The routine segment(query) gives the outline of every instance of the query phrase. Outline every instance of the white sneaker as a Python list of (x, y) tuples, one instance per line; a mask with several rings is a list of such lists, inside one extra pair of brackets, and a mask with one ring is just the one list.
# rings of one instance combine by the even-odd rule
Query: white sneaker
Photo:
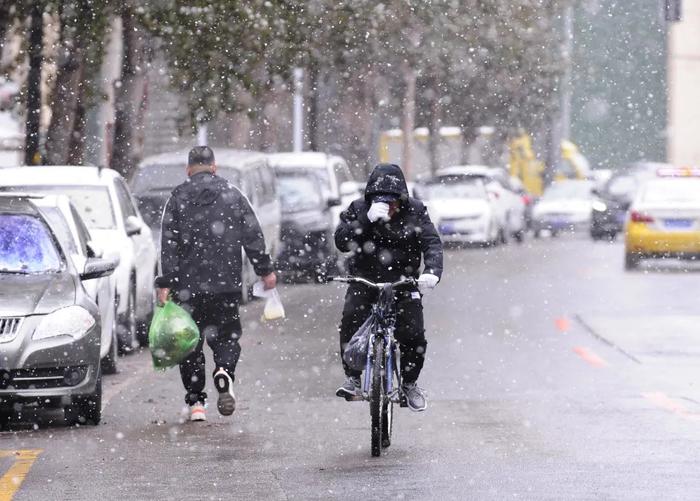
[(229, 374), (221, 367), (214, 375), (214, 382), (219, 394), (217, 405), (217, 407), (221, 415), (230, 416), (235, 411), (236, 403), (235, 396), (233, 390), (233, 381)]
[(190, 421), (206, 421), (205, 405), (200, 402), (197, 403), (190, 406)]

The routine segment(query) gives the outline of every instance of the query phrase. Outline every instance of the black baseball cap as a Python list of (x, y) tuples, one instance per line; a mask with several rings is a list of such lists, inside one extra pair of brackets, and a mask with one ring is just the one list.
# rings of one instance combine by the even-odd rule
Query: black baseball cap
[(210, 165), (214, 164), (215, 160), (214, 153), (210, 147), (206, 146), (196, 146), (190, 150), (188, 157), (188, 165)]
[(372, 196), (372, 201), (377, 202), (390, 203), (399, 200), (400, 196), (396, 194), (392, 193), (378, 193)]

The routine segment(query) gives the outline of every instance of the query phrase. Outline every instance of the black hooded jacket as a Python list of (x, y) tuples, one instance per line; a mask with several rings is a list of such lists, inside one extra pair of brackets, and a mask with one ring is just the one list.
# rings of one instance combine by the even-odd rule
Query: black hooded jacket
[(242, 249), (251, 261), (257, 274), (263, 276), (273, 271), (270, 257), (265, 251), (265, 241), (257, 218), (246, 197), (224, 179), (209, 173), (197, 173), (174, 189), (164, 209), (162, 225), (161, 248), (161, 274), (156, 280), (156, 287), (173, 289), (177, 291), (204, 292), (215, 294), (224, 293), (236, 293), (241, 291)]
[[(396, 164), (378, 164), (369, 177), (364, 197), (353, 201), (340, 217), (340, 223), (335, 233), (335, 244), (340, 251), (352, 253), (348, 260), (349, 273), (377, 282), (397, 281), (403, 277), (416, 277), (420, 276), (421, 258), (424, 265), (423, 273), (431, 273), (441, 278), (443, 267), (443, 254), (442, 243), (423, 203), (410, 197), (403, 173)], [(378, 194), (394, 194), (400, 197), (401, 208), (388, 223), (380, 220), (374, 223), (370, 222), (367, 216), (373, 196)]]

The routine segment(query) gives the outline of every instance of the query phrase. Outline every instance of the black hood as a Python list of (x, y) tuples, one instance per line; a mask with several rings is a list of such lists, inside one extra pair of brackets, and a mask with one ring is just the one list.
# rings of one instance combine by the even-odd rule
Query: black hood
[(210, 173), (202, 172), (189, 177), (186, 181), (174, 189), (172, 193), (174, 197), (183, 201), (199, 206), (205, 206), (213, 204), (217, 199), (228, 187), (228, 182), (222, 178)]
[(366, 186), (365, 195), (365, 199), (369, 204), (372, 200), (372, 197), (377, 194), (390, 194), (399, 196), (402, 201), (406, 201), (409, 196), (408, 189), (403, 172), (399, 166), (395, 164), (378, 164), (371, 173)]

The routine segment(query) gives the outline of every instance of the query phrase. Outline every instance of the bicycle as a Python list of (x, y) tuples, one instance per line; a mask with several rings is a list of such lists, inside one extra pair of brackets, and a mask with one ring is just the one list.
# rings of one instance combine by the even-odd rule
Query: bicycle
[(398, 404), (402, 407), (407, 407), (406, 399), (401, 386), (400, 359), (399, 345), (394, 337), (396, 317), (395, 308), (394, 289), (403, 286), (417, 286), (417, 281), (412, 277), (392, 283), (375, 283), (359, 277), (329, 277), (328, 281), (362, 284), (379, 291), (379, 298), (372, 308), (372, 314), (375, 318), (369, 341), (369, 346), (365, 368), (361, 399), (370, 402), (371, 428), (371, 452), (373, 457), (381, 456), (381, 450), (390, 446), (393, 426), (393, 405)]

